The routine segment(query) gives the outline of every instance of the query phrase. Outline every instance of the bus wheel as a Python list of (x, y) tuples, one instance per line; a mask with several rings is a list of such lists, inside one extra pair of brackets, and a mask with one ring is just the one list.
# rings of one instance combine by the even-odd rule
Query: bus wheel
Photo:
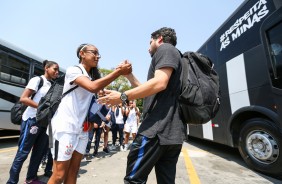
[(252, 119), (247, 121), (242, 125), (244, 125), (241, 130), (239, 140), (239, 151), (244, 160), (250, 168), (274, 176), (282, 176), (282, 135), (281, 130), (273, 125), (269, 120), (263, 119)]

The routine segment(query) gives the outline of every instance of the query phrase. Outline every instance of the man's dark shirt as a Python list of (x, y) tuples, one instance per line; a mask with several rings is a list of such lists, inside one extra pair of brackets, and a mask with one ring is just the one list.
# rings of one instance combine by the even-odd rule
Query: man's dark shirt
[(138, 133), (145, 136), (149, 138), (153, 138), (157, 135), (159, 137), (161, 145), (182, 144), (185, 138), (185, 134), (184, 125), (181, 120), (179, 116), (178, 98), (180, 91), (180, 85), (181, 63), (181, 57), (179, 51), (171, 44), (163, 43), (157, 50), (153, 57), (148, 73), (148, 80), (154, 77), (155, 71), (162, 68), (167, 67), (173, 68), (172, 74), (170, 78), (166, 89), (160, 92), (155, 95), (150, 96), (144, 99), (144, 106), (143, 111), (145, 116), (138, 130)]

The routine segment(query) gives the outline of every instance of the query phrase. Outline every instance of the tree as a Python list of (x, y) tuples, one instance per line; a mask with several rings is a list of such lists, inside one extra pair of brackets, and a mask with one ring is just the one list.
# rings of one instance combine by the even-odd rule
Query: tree
[[(106, 87), (106, 89), (113, 90), (121, 92), (123, 92), (132, 88), (132, 87), (129, 81), (123, 76), (120, 76), (116, 79), (110, 84)], [(102, 77), (107, 75), (112, 72), (113, 72), (114, 69), (109, 69), (99, 68), (99, 70), (101, 74)], [(141, 113), (143, 109), (143, 99), (137, 99), (136, 101), (136, 105), (139, 109)]]
[[(131, 89), (131, 86), (129, 82), (124, 76), (121, 76), (116, 79), (110, 84), (109, 84), (106, 88), (110, 90), (115, 90), (121, 92), (123, 92), (129, 89)], [(107, 75), (113, 71), (115, 69), (106, 69), (100, 68), (99, 70), (101, 74), (102, 77)]]

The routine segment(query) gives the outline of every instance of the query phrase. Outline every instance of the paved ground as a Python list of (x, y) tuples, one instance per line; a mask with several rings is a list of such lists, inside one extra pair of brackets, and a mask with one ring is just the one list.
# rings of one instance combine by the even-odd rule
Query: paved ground
[[(177, 164), (176, 184), (227, 184), (282, 184), (282, 181), (256, 172), (249, 169), (239, 155), (238, 150), (221, 145), (215, 144), (208, 141), (196, 140), (190, 139), (188, 142), (183, 144), (183, 148)], [(129, 151), (123, 152), (116, 150), (111, 151), (109, 154), (105, 154), (100, 147), (98, 156), (89, 162), (82, 160), (77, 182), (79, 184), (99, 183), (100, 184), (122, 184), (126, 166), (127, 156)], [(0, 140), (0, 184), (5, 183), (9, 176), (9, 170), (13, 161), (17, 148), (17, 139), (13, 138), (8, 141)], [(24, 164), (20, 176), (20, 184), (24, 182), (29, 159)], [(152, 171), (148, 179), (148, 184), (155, 184), (157, 183), (155, 178), (154, 171)], [(48, 178), (43, 176), (43, 170), (39, 170), (38, 173), (40, 180), (47, 182)]]

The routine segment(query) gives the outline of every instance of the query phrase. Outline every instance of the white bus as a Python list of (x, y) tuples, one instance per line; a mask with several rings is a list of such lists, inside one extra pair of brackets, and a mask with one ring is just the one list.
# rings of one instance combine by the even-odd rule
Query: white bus
[(5, 41), (0, 39), (0, 129), (19, 130), (20, 126), (12, 124), (10, 120), (10, 111), (13, 105), (19, 98), (25, 87), (30, 79), (35, 76), (39, 76), (44, 74), (42, 63), (43, 59), (42, 59), (23, 50)]
[(245, 0), (237, 9), (216, 31), (200, 48), (198, 52), (209, 56), (214, 63), (220, 78), (221, 98), (220, 110), (214, 119), (204, 125), (196, 126), (189, 125), (188, 132), (189, 136), (197, 137), (233, 147), (238, 149), (243, 159), (250, 168), (268, 175), (282, 177), (282, 0)]

